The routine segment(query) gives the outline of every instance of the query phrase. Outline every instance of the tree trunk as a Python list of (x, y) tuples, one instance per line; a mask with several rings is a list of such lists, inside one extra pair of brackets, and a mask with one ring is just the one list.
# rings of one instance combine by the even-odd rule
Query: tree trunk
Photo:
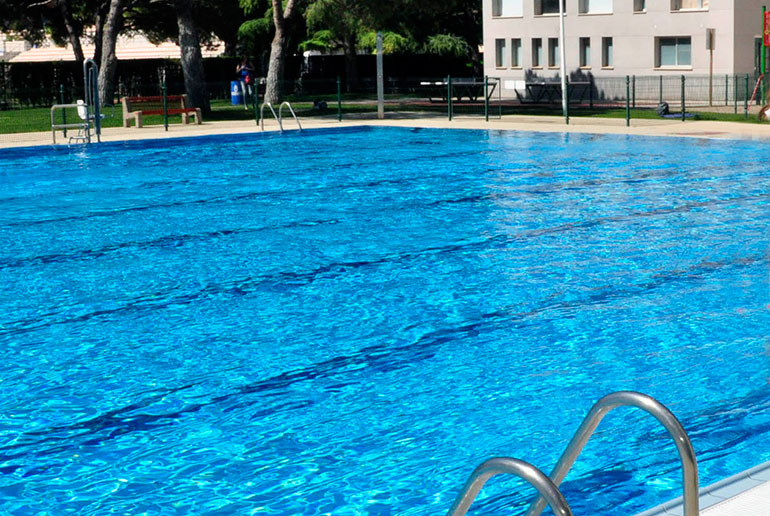
[(108, 14), (105, 21), (103, 34), (102, 55), (100, 67), (99, 71), (98, 84), (99, 97), (102, 105), (112, 105), (114, 102), (114, 85), (117, 68), (117, 60), (115, 49), (117, 40), (122, 24), (122, 17), (124, 9), (124, 0), (111, 0)]
[(358, 69), (358, 65), (356, 43), (356, 39), (354, 35), (348, 35), (343, 40), (343, 45), (346, 69), (346, 89), (349, 94), (355, 92), (359, 89), (360, 83), (360, 79)]
[(68, 0), (58, 0), (58, 4), (68, 35), (69, 40), (73, 48), (76, 62), (81, 63), (85, 60), (83, 50), (81, 45), (79, 32), (75, 26), (75, 22), (70, 11)]
[(296, 4), (296, 0), (288, 0), (285, 10), (283, 9), (282, 0), (272, 0), (273, 12), (273, 19), (275, 27), (275, 34), (272, 42), (266, 84), (265, 102), (276, 104), (280, 103), (283, 98), (283, 80), (285, 64), (286, 28), (286, 21), (293, 16)]
[(99, 64), (101, 63), (104, 27), (109, 8), (109, 1), (101, 1), (98, 6), (94, 22), (95, 28), (94, 43), (95, 49), (93, 58), (94, 62)]
[(193, 17), (192, 8), (192, 0), (175, 0), (175, 4), (179, 34), (179, 45), (181, 49), (181, 58), (186, 92), (191, 106), (200, 108), (205, 113), (210, 113), (210, 104), (207, 91), (203, 66), (203, 62), (198, 33)]

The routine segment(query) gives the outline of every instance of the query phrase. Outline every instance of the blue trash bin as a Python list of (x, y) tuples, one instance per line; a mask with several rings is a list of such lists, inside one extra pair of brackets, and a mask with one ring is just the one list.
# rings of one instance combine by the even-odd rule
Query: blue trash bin
[(243, 105), (243, 93), (241, 87), (240, 81), (231, 81), (231, 105)]

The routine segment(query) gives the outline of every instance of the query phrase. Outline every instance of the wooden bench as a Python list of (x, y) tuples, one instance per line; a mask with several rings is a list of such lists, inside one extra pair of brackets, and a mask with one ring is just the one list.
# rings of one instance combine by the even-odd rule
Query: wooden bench
[[(163, 96), (150, 96), (148, 97), (123, 97), (121, 100), (123, 108), (123, 127), (130, 127), (131, 123), (131, 119), (133, 119), (137, 128), (143, 127), (143, 115), (163, 115)], [(187, 95), (172, 95), (166, 97), (167, 103), (167, 111), (168, 115), (181, 115), (183, 123), (187, 124), (191, 115), (199, 126), (202, 123), (201, 112), (200, 108), (187, 107)]]

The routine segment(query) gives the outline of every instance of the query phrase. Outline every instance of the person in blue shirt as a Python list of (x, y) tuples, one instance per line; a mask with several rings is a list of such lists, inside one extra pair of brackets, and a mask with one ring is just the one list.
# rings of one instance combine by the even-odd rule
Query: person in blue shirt
[(255, 76), (253, 67), (246, 56), (243, 56), (241, 63), (237, 67), (236, 71), (239, 75), (241, 89), (243, 96), (244, 106), (245, 110), (248, 110), (249, 100), (248, 102), (249, 97), (253, 95), (256, 90), (254, 89), (255, 85)]

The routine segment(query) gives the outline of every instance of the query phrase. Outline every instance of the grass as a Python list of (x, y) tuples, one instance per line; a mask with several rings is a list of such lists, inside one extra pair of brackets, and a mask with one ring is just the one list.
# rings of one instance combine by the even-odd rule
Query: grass
[[(50, 108), (25, 108), (0, 111), (0, 134), (50, 131)], [(446, 116), (446, 105), (439, 103), (433, 104), (426, 102), (424, 98), (395, 97), (389, 96), (389, 102), (386, 106), (386, 111), (419, 112), (432, 112), (439, 116)], [(211, 113), (205, 117), (205, 121), (236, 121), (253, 120), (256, 124), (254, 109), (244, 110), (242, 106), (232, 106), (228, 100), (213, 100)], [(335, 116), (337, 112), (336, 95), (320, 95), (313, 100), (323, 100), (327, 102), (327, 110), (321, 111), (314, 109), (313, 102), (305, 98), (289, 97), (298, 116), (305, 118), (317, 116)], [(571, 108), (570, 116), (578, 117), (626, 118), (625, 108), (609, 107), (595, 107), (591, 109), (582, 106)], [(738, 114), (701, 111), (693, 108), (697, 120), (722, 121), (753, 123), (759, 123), (755, 114), (746, 119), (741, 109)], [(538, 116), (561, 116), (560, 106), (503, 106), (503, 114), (522, 114)], [(344, 96), (342, 104), (342, 116), (376, 112), (376, 106), (370, 98), (369, 100)], [(122, 114), (120, 106), (104, 109), (105, 117), (101, 125), (106, 128), (122, 126)], [(472, 115), (483, 116), (483, 104), (455, 103), (455, 115)], [(631, 109), (631, 119), (659, 119), (654, 109)], [(145, 125), (163, 125), (162, 116), (145, 117)], [(74, 109), (69, 109), (66, 115), (69, 123), (79, 120)], [(169, 120), (170, 124), (181, 124), (181, 116), (172, 116)], [(493, 106), (490, 110), (490, 116), (497, 116), (498, 110)], [(61, 112), (57, 113), (57, 122), (61, 123)]]

